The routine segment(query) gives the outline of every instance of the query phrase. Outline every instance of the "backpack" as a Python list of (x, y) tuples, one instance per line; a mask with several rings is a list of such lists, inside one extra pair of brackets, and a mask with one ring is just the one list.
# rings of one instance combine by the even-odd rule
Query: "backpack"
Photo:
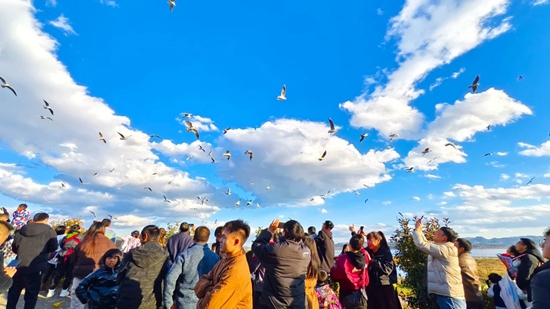
[[(77, 237), (81, 234), (75, 234), (70, 237), (63, 240), (63, 245), (69, 241), (73, 240), (78, 244), (80, 244), (81, 240)], [(74, 252), (74, 248), (70, 248), (66, 250), (63, 261), (65, 264), (68, 260), (69, 256), (73, 254)]]

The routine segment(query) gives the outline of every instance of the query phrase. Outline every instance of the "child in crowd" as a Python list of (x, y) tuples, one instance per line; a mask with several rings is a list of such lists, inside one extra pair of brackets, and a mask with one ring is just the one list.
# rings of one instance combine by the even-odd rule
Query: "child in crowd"
[(116, 300), (118, 289), (118, 280), (117, 282), (118, 272), (116, 269), (122, 261), (122, 252), (118, 249), (109, 249), (103, 256), (99, 263), (103, 266), (83, 279), (74, 292), (82, 304), (88, 303), (89, 309), (116, 309)]
[(16, 227), (16, 229), (20, 229), (28, 223), (30, 219), (30, 213), (27, 209), (28, 206), (25, 204), (20, 204), (15, 212), (13, 213), (12, 218), (12, 225)]
[(338, 297), (331, 287), (328, 283), (328, 275), (326, 271), (321, 270), (318, 276), (318, 280), (317, 285), (315, 289), (319, 303), (319, 309), (341, 309), (342, 307)]
[(139, 236), (140, 236), (140, 232), (136, 230), (135, 230), (128, 236), (126, 236), (122, 238), (123, 243), (121, 247), (122, 252), (125, 254), (129, 252), (132, 249), (139, 247), (141, 243)]
[(494, 299), (494, 304), (496, 309), (521, 309), (520, 300), (527, 298), (527, 295), (522, 292), (517, 285), (513, 279), (511, 279), (507, 271), (503, 277), (495, 273), (491, 273), (488, 277), (487, 283), (489, 287), (487, 291), (487, 296)]

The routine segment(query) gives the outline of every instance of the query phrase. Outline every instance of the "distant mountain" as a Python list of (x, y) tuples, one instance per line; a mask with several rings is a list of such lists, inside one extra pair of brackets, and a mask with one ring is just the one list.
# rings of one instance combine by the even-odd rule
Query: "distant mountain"
[[(516, 244), (520, 238), (528, 238), (534, 241), (537, 246), (545, 238), (541, 236), (517, 236), (497, 238), (492, 238), (488, 239), (484, 237), (479, 236), (475, 237), (466, 237), (472, 244), (474, 248), (507, 248), (512, 245)], [(335, 250), (337, 254), (340, 252), (345, 244), (343, 243), (335, 244)], [(390, 247), (393, 249), (395, 244), (390, 243)]]

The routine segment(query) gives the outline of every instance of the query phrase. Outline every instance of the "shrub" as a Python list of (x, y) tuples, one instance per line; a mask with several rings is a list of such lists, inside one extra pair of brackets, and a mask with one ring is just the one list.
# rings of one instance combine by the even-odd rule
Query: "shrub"
[(83, 224), (83, 223), (82, 219), (78, 217), (73, 217), (75, 218), (68, 218), (60, 220), (52, 220), (51, 219), (50, 224), (54, 230), (59, 226), (63, 225), (67, 227), (67, 229), (71, 226), (78, 223), (81, 228), (80, 232), (82, 233), (86, 230)]

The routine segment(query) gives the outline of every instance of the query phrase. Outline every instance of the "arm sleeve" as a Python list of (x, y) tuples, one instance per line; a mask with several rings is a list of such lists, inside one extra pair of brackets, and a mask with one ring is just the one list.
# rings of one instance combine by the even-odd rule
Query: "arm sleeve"
[(493, 298), (494, 297), (494, 293), (493, 288), (495, 284), (493, 284), (488, 288), (487, 292), (487, 296), (491, 298)]
[(54, 233), (50, 239), (48, 240), (47, 245), (48, 252), (55, 252), (58, 250), (59, 246), (58, 242), (57, 237)]
[(14, 237), (12, 244), (12, 252), (16, 254), (18, 254), (18, 250), (19, 246), (20, 238), (19, 234), (17, 233)]
[(212, 271), (209, 272), (209, 273), (200, 277), (199, 280), (195, 286), (194, 291), (195, 291), (195, 295), (200, 299), (204, 298), (207, 292), (209, 292), (212, 288), (212, 284), (213, 278)]
[(370, 262), (370, 267), (378, 270), (380, 274), (384, 274), (389, 276), (392, 272), (394, 268), (394, 263), (391, 254), (392, 253), (388, 251), (383, 257), (382, 259), (372, 259)]
[(238, 274), (235, 268), (231, 268), (222, 275), (218, 283), (210, 290), (212, 291), (206, 293), (204, 299), (202, 299), (202, 308), (207, 309), (234, 308), (237, 308), (241, 298), (239, 295), (241, 289), (238, 281), (240, 276)]
[(271, 232), (265, 228), (260, 234), (253, 243), (251, 248), (253, 252), (259, 260), (263, 263), (267, 262), (268, 259), (274, 255), (274, 246), (270, 245), (269, 242), (272, 236)]
[(4, 293), (8, 292), (8, 291), (12, 285), (13, 281), (9, 276), (4, 273), (3, 268), (4, 268), (3, 265), (4, 264), (0, 265), (2, 268), (2, 270), (0, 270), (0, 293)]
[(419, 232), (415, 230), (412, 233), (413, 241), (417, 248), (423, 252), (428, 254), (435, 258), (446, 258), (447, 254), (446, 253), (446, 247), (439, 245), (435, 244), (432, 242), (427, 241), (423, 232)]
[(521, 290), (527, 290), (529, 286), (530, 282), (531, 275), (536, 267), (537, 267), (537, 265), (533, 263), (532, 259), (528, 256), (525, 258), (521, 259), (521, 263), (518, 268), (517, 279), (516, 277), (516, 282), (518, 286)]
[(89, 300), (90, 296), (89, 290), (95, 281), (96, 277), (96, 272), (93, 272), (82, 280), (75, 290), (75, 293), (77, 297), (82, 304), (86, 304)]
[(184, 257), (181, 253), (176, 259), (175, 263), (171, 267), (165, 279), (164, 286), (163, 298), (164, 302), (166, 308), (170, 308), (173, 304), (173, 299), (174, 291), (176, 287), (178, 279), (183, 273)]
[(330, 277), (335, 281), (339, 281), (344, 279), (346, 275), (345, 274), (345, 269), (341, 265), (345, 265), (345, 261), (341, 260), (345, 259), (345, 255), (340, 255), (337, 259), (333, 267), (331, 268), (330, 273)]

